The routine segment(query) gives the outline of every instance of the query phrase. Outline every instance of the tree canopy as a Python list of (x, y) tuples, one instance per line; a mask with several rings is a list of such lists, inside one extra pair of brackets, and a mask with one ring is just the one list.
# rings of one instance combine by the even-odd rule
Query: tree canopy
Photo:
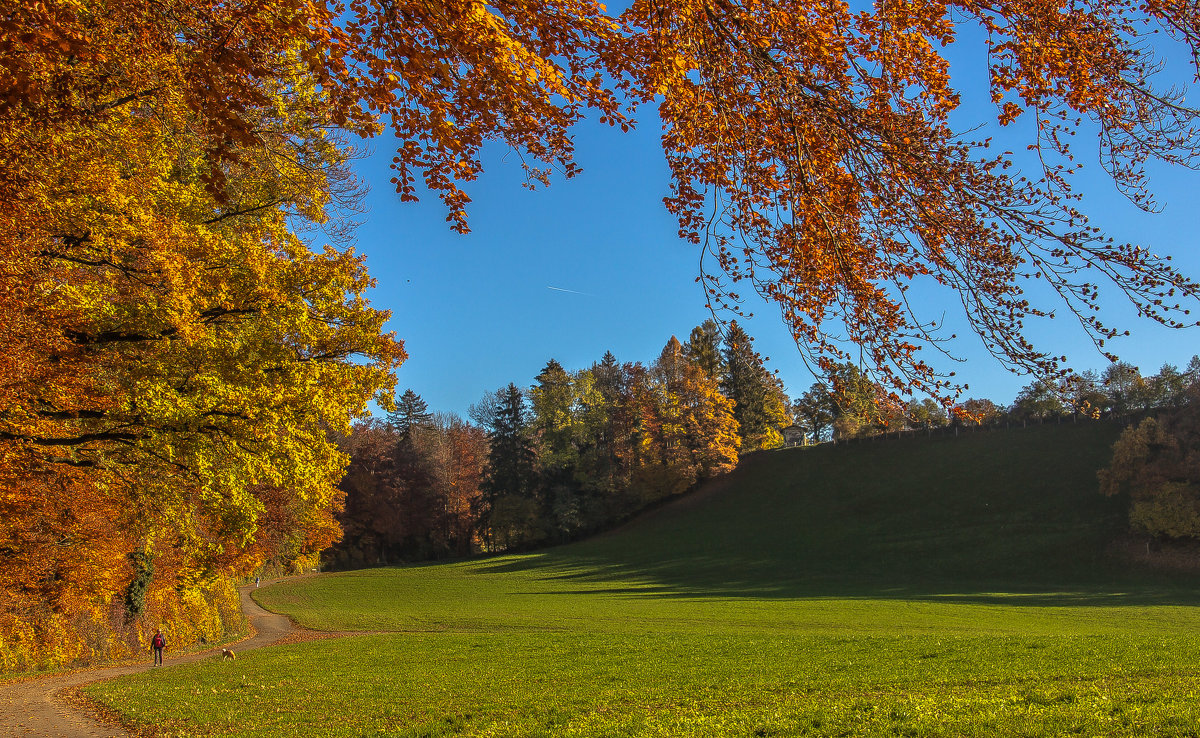
[[(268, 6), (204, 0), (181, 12), (154, 4), (133, 6), (108, 0), (53, 5), (21, 0), (3, 19), (1, 106), (21, 119), (51, 126), (85, 125), (173, 90), (200, 140), (198, 175), (220, 197), (227, 167), (267, 137), (255, 118), (274, 86), (302, 72), (322, 90), (318, 105), (330, 124), (367, 136), (389, 128), (397, 141), (393, 182), (402, 199), (416, 198), (418, 181), (442, 197), (453, 228), (466, 230), (467, 185), (481, 172), (480, 149), (487, 141), (502, 141), (521, 153), (531, 183), (546, 182), (555, 168), (569, 178), (578, 171), (569, 130), (591, 108), (605, 122), (627, 127), (638, 104), (656, 103), (672, 178), (666, 205), (679, 219), (680, 233), (705, 251), (702, 276), (714, 304), (736, 305), (745, 284), (779, 306), (801, 349), (825, 372), (848, 357), (845, 340), (862, 346), (867, 363), (892, 391), (953, 392), (952, 381), (923, 358), (922, 350), (941, 345), (940, 322), (914, 313), (905, 296), (911, 286), (926, 283), (948, 287), (990, 350), (1009, 365), (1048, 377), (1062, 370), (1060, 359), (1026, 341), (1025, 323), (1058, 307), (1029, 301), (1024, 290), (1034, 278), (1050, 285), (1099, 346), (1123, 331), (1102, 321), (1095, 309), (1103, 282), (1133, 300), (1140, 313), (1172, 326), (1192, 322), (1183, 313), (1198, 287), (1144, 247), (1109, 242), (1078, 210), (1072, 178), (1082, 163), (1076, 148), (1095, 148), (1117, 187), (1141, 207), (1154, 207), (1144, 168), (1154, 160), (1191, 166), (1196, 154), (1196, 114), (1180, 90), (1158, 80), (1163, 57), (1194, 61), (1199, 22), (1189, 3), (1161, 0), (1141, 4), (1023, 0), (993, 4), (884, 0), (860, 9), (844, 3), (786, 4), (745, 0), (636, 0), (615, 17), (594, 0), (556, 0), (544, 3), (450, 1), (426, 4), (281, 0)], [(1014, 175), (1016, 158), (953, 130), (949, 117), (963, 102), (946, 57), (967, 24), (984, 33), (991, 95), (999, 125), (1030, 119), (1038, 172)], [(45, 151), (26, 142), (6, 152), (5, 194), (20, 194), (23, 175)], [(1095, 136), (1094, 144), (1074, 144), (1078, 132)]]

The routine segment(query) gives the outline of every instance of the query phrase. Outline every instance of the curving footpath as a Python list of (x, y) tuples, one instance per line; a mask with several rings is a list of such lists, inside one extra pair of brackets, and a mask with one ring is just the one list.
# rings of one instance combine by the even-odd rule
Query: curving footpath
[[(61, 675), (0, 686), (0, 737), (76, 738), (81, 737), (112, 738), (127, 738), (129, 734), (119, 727), (99, 722), (58, 699), (60, 693), (90, 682), (147, 671), (155, 667), (149, 662), (77, 671)], [(293, 624), (287, 617), (263, 609), (250, 597), (253, 585), (239, 588), (242, 609), (250, 623), (255, 635), (237, 644), (237, 651), (242, 652), (274, 644), (302, 630)], [(169, 652), (164, 669), (175, 665), (192, 663), (216, 656), (222, 647), (171, 658)]]

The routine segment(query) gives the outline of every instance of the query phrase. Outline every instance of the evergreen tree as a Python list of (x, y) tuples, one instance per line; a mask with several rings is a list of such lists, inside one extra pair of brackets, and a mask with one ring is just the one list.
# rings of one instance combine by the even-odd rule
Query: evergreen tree
[(387, 413), (387, 424), (403, 439), (408, 439), (412, 427), (427, 424), (433, 419), (433, 414), (428, 411), (427, 403), (410, 388), (405, 390), (403, 394), (396, 399), (396, 410)]
[(529, 394), (532, 416), (531, 422), (538, 439), (541, 451), (539, 458), (544, 468), (559, 470), (572, 468), (576, 462), (577, 452), (575, 441), (576, 430), (575, 403), (572, 379), (559, 362), (552, 358), (536, 377), (537, 384), (530, 389)]
[(725, 367), (721, 349), (721, 339), (718, 325), (714, 320), (709, 319), (692, 330), (688, 341), (684, 348), (684, 356), (692, 363), (697, 366), (709, 376), (718, 380), (723, 376)]
[(746, 451), (781, 446), (783, 441), (780, 430), (790, 424), (790, 412), (787, 399), (779, 380), (766, 369), (761, 358), (754, 350), (750, 336), (734, 321), (729, 326), (722, 353), (724, 368), (721, 387), (726, 397), (734, 401), (734, 414), (740, 428), (741, 448)]
[(529, 432), (529, 418), (524, 394), (514, 383), (507, 386), (471, 408), (471, 417), (487, 428), (489, 441), (488, 464), (480, 505), (479, 518), (484, 524), (484, 536), (489, 544), (507, 548), (524, 545), (537, 539), (537, 499), (536, 454)]
[(606, 403), (615, 406), (623, 394), (623, 375), (622, 368), (611, 351), (606, 351), (600, 362), (591, 368), (597, 390), (601, 393)]
[(540, 515), (559, 539), (566, 541), (585, 524), (585, 499), (579, 483), (578, 470), (584, 429), (580, 414), (580, 404), (577, 392), (579, 385), (556, 360), (551, 359), (536, 378), (538, 382), (529, 391), (532, 410), (531, 424), (535, 431), (539, 449)]
[[(619, 498), (628, 493), (636, 451), (635, 430), (638, 425), (636, 405), (633, 401), (633, 379), (638, 373), (631, 364), (621, 365), (611, 352), (606, 352), (601, 361), (591, 367), (592, 387), (597, 398), (592, 403), (595, 407), (589, 414), (589, 433), (592, 444), (586, 464), (591, 474), (591, 483), (603, 498), (598, 504), (612, 512), (621, 505)], [(604, 516), (614, 513), (596, 513)]]

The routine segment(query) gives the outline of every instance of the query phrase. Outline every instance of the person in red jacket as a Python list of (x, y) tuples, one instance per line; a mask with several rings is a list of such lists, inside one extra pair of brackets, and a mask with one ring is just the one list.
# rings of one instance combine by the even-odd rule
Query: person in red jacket
[(151, 641), (151, 645), (154, 652), (154, 666), (162, 666), (162, 657), (163, 651), (167, 645), (165, 637), (160, 629), (156, 629), (155, 633)]

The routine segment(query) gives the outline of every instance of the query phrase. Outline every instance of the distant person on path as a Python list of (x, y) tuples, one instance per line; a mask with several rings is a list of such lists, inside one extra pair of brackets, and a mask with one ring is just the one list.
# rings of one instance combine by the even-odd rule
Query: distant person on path
[(260, 577), (256, 576), (255, 580), (255, 584), (256, 588), (258, 588), (260, 583)]
[(155, 633), (152, 639), (151, 644), (154, 654), (154, 666), (162, 666), (162, 657), (163, 651), (166, 646), (166, 640), (160, 629), (156, 629)]

